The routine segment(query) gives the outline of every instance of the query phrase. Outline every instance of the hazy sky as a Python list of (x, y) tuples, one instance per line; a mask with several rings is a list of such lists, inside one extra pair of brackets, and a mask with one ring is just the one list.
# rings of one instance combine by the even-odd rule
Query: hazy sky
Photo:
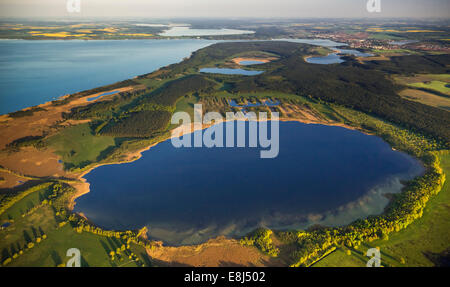
[(295, 18), (320, 17), (444, 17), (450, 18), (450, 0), (381, 0), (382, 13), (368, 13), (366, 9), (367, 0), (81, 0), (81, 13), (68, 13), (66, 7), (67, 0), (0, 0), (0, 17), (58, 17), (62, 16), (67, 18), (101, 16), (115, 17), (119, 16), (128, 17), (153, 17), (157, 18), (174, 17), (287, 17)]

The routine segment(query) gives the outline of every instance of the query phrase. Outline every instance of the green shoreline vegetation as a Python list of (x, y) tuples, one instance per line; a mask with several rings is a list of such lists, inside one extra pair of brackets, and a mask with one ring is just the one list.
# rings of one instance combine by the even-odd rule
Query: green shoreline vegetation
[[(340, 65), (315, 65), (304, 62), (304, 55), (323, 55), (324, 51), (309, 45), (274, 41), (260, 42), (219, 43), (197, 51), (188, 59), (127, 81), (75, 94), (53, 104), (57, 105), (97, 92), (125, 86), (146, 87), (130, 92), (122, 92), (108, 100), (96, 101), (63, 114), (64, 120), (89, 120), (89, 122), (65, 128), (50, 136), (23, 138), (12, 143), (6, 148), (12, 151), (30, 145), (40, 149), (53, 148), (62, 158), (66, 171), (79, 175), (101, 164), (119, 163), (130, 160), (128, 156), (168, 138), (172, 127), (169, 123), (171, 114), (178, 110), (192, 111), (193, 103), (202, 102), (207, 111), (238, 111), (228, 106), (228, 99), (233, 98), (239, 103), (261, 101), (267, 99), (279, 101), (280, 106), (272, 108), (280, 112), (283, 119), (297, 120), (301, 115), (285, 113), (285, 108), (294, 107), (312, 114), (321, 123), (342, 125), (381, 137), (394, 148), (408, 153), (421, 160), (426, 168), (425, 174), (406, 183), (403, 192), (391, 196), (391, 201), (383, 214), (356, 221), (346, 226), (334, 228), (315, 226), (307, 230), (286, 231), (256, 230), (241, 240), (242, 245), (253, 246), (273, 257), (281, 256), (289, 248), (288, 260), (292, 266), (308, 266), (323, 263), (346, 250), (353, 252), (380, 240), (385, 242), (421, 218), (428, 201), (436, 196), (443, 187), (448, 167), (442, 170), (442, 151), (450, 149), (450, 118), (448, 112), (401, 98), (397, 93), (403, 86), (388, 79), (391, 74), (406, 75), (422, 73), (449, 74), (450, 55), (416, 55), (392, 57), (390, 61), (369, 61), (363, 64), (350, 57)], [(68, 207), (75, 190), (69, 185), (74, 181), (54, 178), (18, 193), (11, 193), (1, 200), (0, 219), (12, 224), (0, 232), (0, 236), (8, 238), (0, 243), (1, 261), (5, 266), (34, 265), (56, 266), (64, 264), (64, 251), (71, 247), (61, 243), (62, 238), (76, 237), (80, 244), (92, 253), (84, 262), (90, 266), (151, 265), (145, 253), (145, 248), (151, 248), (155, 243), (145, 238), (144, 231), (105, 231), (79, 215), (72, 213)], [(260, 75), (249, 77), (198, 73), (201, 67), (224, 66), (237, 56), (262, 55), (276, 55), (277, 60), (258, 65), (256, 69), (266, 71)], [(271, 111), (267, 106), (248, 108), (252, 111)], [(64, 143), (68, 136), (74, 144)], [(38, 255), (45, 250), (52, 255)], [(79, 141), (83, 143), (83, 148), (76, 147)]]

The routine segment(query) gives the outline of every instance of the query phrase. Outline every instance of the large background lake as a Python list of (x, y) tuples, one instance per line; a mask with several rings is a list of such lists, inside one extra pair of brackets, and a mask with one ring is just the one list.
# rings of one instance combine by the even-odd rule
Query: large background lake
[(383, 194), (387, 192), (399, 192), (401, 188), (400, 179), (408, 179), (421, 173), (423, 167), (408, 155), (392, 150), (389, 145), (379, 138), (343, 128), (292, 122), (280, 122), (280, 155), (273, 159), (260, 159), (259, 148), (174, 148), (170, 140), (159, 144), (144, 153), (142, 158), (132, 163), (104, 166), (95, 169), (86, 176), (92, 191), (78, 199), (74, 210), (84, 213), (89, 219), (105, 228), (122, 229), (148, 227), (150, 237), (171, 244), (187, 244), (201, 242), (218, 235), (242, 235), (258, 226), (265, 226), (273, 228), (304, 227), (316, 223), (331, 225), (347, 224), (355, 219), (382, 212), (388, 201)]
[(48, 40), (41, 41), (5, 40), (0, 40), (0, 114), (3, 114), (46, 102), (63, 95), (97, 87), (151, 72), (163, 66), (178, 62), (187, 57), (194, 51), (214, 43), (214, 41), (188, 39), (184, 40), (144, 40), (104, 41), (86, 41), (72, 40), (68, 41)]
[[(173, 39), (169, 40), (98, 40), (93, 41), (73, 40), (68, 41), (60, 40), (46, 40), (38, 41), (16, 40), (0, 40), (0, 115), (56, 99), (61, 96), (109, 84), (154, 71), (161, 67), (178, 62), (195, 51), (218, 41), (191, 39), (184, 39), (178, 40)], [(343, 44), (328, 40), (314, 39), (279, 39), (281, 40), (330, 47), (335, 47)], [(338, 62), (340, 57), (336, 56)]]

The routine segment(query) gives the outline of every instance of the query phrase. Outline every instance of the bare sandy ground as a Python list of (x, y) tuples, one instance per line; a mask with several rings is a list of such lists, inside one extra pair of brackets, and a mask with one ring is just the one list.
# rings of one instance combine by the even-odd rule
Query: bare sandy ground
[(147, 253), (154, 262), (160, 266), (184, 266), (207, 267), (211, 267), (252, 266), (287, 266), (280, 258), (272, 258), (262, 253), (254, 247), (243, 246), (236, 240), (223, 237), (218, 237), (202, 244), (189, 246), (171, 247), (165, 247), (161, 245), (156, 247), (147, 249)]
[[(76, 182), (71, 183), (72, 187), (73, 187), (76, 189), (76, 193), (72, 196), (69, 202), (69, 207), (68, 205), (69, 210), (73, 210), (75, 203), (76, 198), (80, 197), (85, 194), (89, 193), (90, 189), (89, 188), (90, 184), (84, 179), (81, 180)], [(84, 214), (83, 217), (85, 217)]]
[(371, 61), (386, 61), (390, 60), (390, 57), (383, 55), (379, 55), (381, 56), (364, 57), (359, 57), (355, 58), (361, 63), (364, 64), (364, 62)]
[(270, 62), (278, 59), (274, 57), (240, 57), (232, 59), (232, 63), (233, 62), (236, 64), (240, 65), (241, 62), (246, 61), (258, 61), (264, 63)]
[(62, 164), (58, 162), (58, 156), (48, 150), (38, 150), (32, 147), (24, 147), (19, 152), (9, 153), (0, 153), (0, 162), (2, 166), (23, 175), (27, 175), (39, 177), (44, 177), (48, 176), (55, 177), (60, 177), (65, 175)]
[(20, 185), (24, 182), (29, 180), (29, 178), (25, 178), (5, 171), (0, 171), (0, 189), (7, 189), (12, 188), (16, 186)]
[(415, 101), (428, 105), (443, 109), (449, 111), (450, 109), (450, 98), (440, 96), (427, 92), (421, 90), (411, 89), (404, 89), (398, 93), (400, 96), (406, 99), (411, 101)]

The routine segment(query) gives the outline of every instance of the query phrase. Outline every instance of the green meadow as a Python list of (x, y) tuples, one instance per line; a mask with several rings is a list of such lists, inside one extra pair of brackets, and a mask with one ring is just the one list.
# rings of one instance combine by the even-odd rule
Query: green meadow
[(47, 140), (48, 145), (52, 148), (55, 149), (57, 154), (61, 156), (62, 160), (66, 165), (73, 166), (83, 166), (85, 163), (96, 162), (101, 153), (110, 147), (115, 146), (114, 137), (108, 136), (100, 136), (93, 134), (93, 133), (88, 123), (85, 123), (67, 128), (58, 133)]
[(439, 92), (445, 94), (450, 95), (450, 92), (449, 83), (441, 81), (432, 81), (428, 82), (422, 82), (409, 84), (409, 86), (415, 87), (418, 88), (422, 88), (431, 90)]
[[(0, 215), (0, 223), (8, 222), (12, 225), (0, 231), (0, 263), (5, 266), (34, 266), (47, 267), (64, 266), (70, 258), (65, 254), (69, 248), (78, 248), (81, 253), (81, 263), (82, 267), (93, 266), (102, 266), (133, 267), (146, 266), (150, 264), (144, 248), (133, 243), (127, 248), (123, 248), (128, 244), (123, 239), (119, 238), (102, 236), (87, 232), (79, 232), (68, 223), (62, 225), (54, 207), (47, 198), (52, 192), (47, 188), (33, 192), (17, 202)], [(114, 261), (110, 255), (111, 251), (116, 251)], [(119, 256), (117, 252), (122, 247)], [(136, 255), (130, 258), (132, 254)]]

